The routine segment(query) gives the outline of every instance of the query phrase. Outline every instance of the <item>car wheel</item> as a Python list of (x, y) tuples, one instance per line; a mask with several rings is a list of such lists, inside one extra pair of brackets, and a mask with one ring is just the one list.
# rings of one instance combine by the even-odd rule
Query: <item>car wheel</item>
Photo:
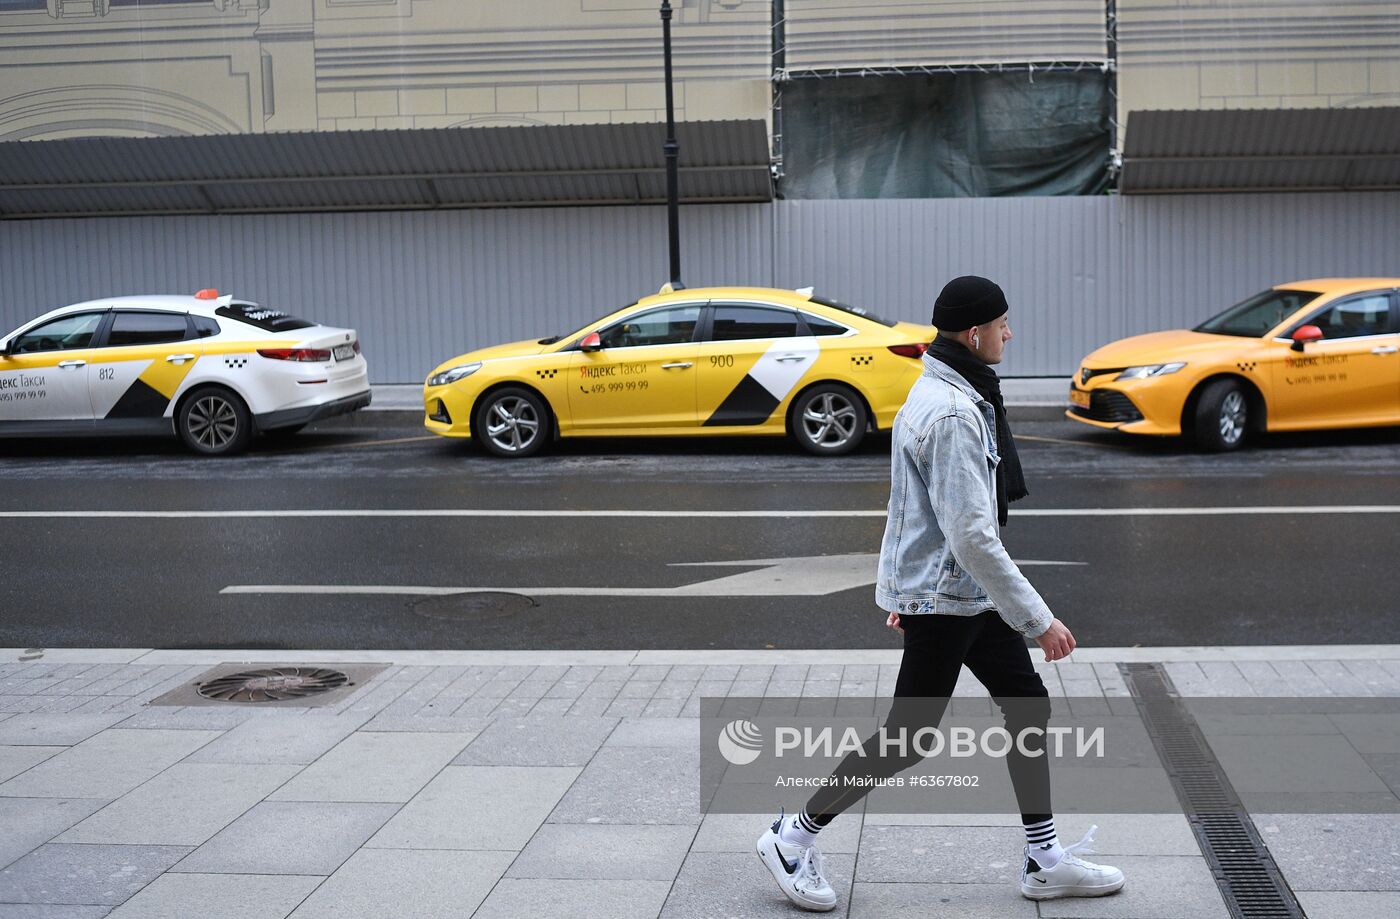
[(548, 408), (539, 396), (525, 388), (509, 387), (492, 392), (478, 403), (472, 435), (490, 452), (498, 456), (513, 458), (531, 456), (542, 448), (549, 434), (550, 416)]
[(828, 456), (848, 454), (859, 445), (865, 434), (868, 418), (863, 401), (849, 388), (839, 384), (825, 383), (812, 387), (803, 394), (793, 408), (791, 433), (800, 445), (811, 454)]
[(252, 418), (247, 408), (239, 397), (226, 389), (211, 387), (197, 390), (185, 399), (177, 414), (177, 432), (188, 449), (203, 455), (220, 456), (236, 454), (246, 449), (251, 441), (253, 430)]
[(1238, 382), (1229, 379), (1215, 381), (1207, 385), (1201, 393), (1196, 405), (1194, 424), (1195, 441), (1199, 448), (1208, 452), (1222, 452), (1236, 449), (1244, 445), (1249, 421), (1248, 412), (1248, 400), (1243, 388)]

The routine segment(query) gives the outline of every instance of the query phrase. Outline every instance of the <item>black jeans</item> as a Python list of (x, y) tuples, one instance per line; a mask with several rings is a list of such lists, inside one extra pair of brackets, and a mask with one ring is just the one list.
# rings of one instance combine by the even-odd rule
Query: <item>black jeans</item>
[[(1006, 624), (994, 609), (972, 616), (921, 614), (901, 616), (905, 646), (890, 712), (885, 722), (886, 730), (906, 729), (910, 735), (921, 727), (937, 727), (964, 664), (983, 685), (1004, 713), (1006, 728), (1015, 737), (1026, 727), (1046, 728), (1050, 712), (1047, 690), (1033, 666), (1023, 637)], [(875, 735), (864, 743), (865, 756), (849, 753), (832, 775), (839, 781), (820, 787), (807, 804), (806, 811), (820, 826), (861, 800), (870, 789), (868, 782), (846, 787), (844, 778), (887, 779), (920, 761), (918, 753), (883, 755)], [(1007, 755), (1008, 768), (1024, 821), (1031, 824), (1051, 817), (1049, 771), (1042, 734), (1028, 738), (1024, 746), (1039, 756), (1027, 756), (1014, 745)]]

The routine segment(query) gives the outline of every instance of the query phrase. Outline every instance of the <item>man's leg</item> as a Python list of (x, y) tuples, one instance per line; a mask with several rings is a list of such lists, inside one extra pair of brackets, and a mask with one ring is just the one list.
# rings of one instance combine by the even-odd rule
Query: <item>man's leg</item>
[(1040, 734), (1026, 737), (1025, 747), (1037, 756), (1028, 756), (1014, 743), (1007, 756), (1007, 765), (1020, 808), (1028, 842), (1046, 865), (1053, 865), (1059, 858), (1062, 850), (1054, 827), (1048, 759), (1044, 754), (1045, 732), (1050, 713), (1048, 692), (1033, 665), (1023, 637), (1008, 626), (994, 610), (979, 614), (986, 624), (967, 654), (966, 665), (997, 703), (1003, 713), (1006, 729), (1015, 739), (1027, 728), (1039, 728)]
[(995, 611), (987, 611), (985, 627), (968, 653), (966, 664), (994, 698), (1004, 714), (1006, 729), (1016, 739), (1025, 728), (1038, 728), (1041, 734), (1026, 738), (1025, 748), (1039, 756), (1027, 756), (1020, 751), (1020, 744), (1014, 744), (1008, 754), (1008, 767), (1022, 814), (1027, 839), (1026, 858), (1020, 884), (1023, 895), (1034, 900), (1108, 895), (1122, 888), (1125, 879), (1118, 869), (1085, 861), (1073, 853), (1078, 846), (1091, 839), (1093, 828), (1082, 842), (1066, 849), (1059, 844), (1052, 815), (1048, 759), (1045, 753), (1044, 732), (1050, 713), (1048, 694), (1033, 666), (1023, 637), (1007, 626)]
[[(845, 778), (886, 779), (922, 759), (916, 754), (884, 756), (879, 731), (863, 743), (865, 757), (851, 752), (832, 774), (833, 782), (817, 790), (801, 813), (777, 820), (758, 838), (757, 852), (786, 896), (802, 908), (825, 911), (836, 907), (836, 895), (823, 875), (815, 841), (820, 830), (840, 813), (861, 800), (871, 790), (868, 781), (847, 788)], [(886, 730), (906, 727), (908, 737), (919, 727), (936, 726), (943, 713), (943, 705), (955, 686), (965, 654), (980, 627), (973, 617), (924, 614), (901, 617), (904, 639), (904, 652)]]
[[(921, 614), (901, 617), (901, 626), (904, 630), (904, 650), (894, 693), (895, 700), (885, 723), (886, 731), (906, 730), (906, 738), (922, 727), (936, 727), (956, 684), (966, 654), (974, 645), (982, 626), (977, 617)], [(909, 750), (906, 755), (881, 755), (878, 732), (863, 743), (865, 757), (851, 752), (832, 774), (834, 783), (817, 789), (802, 812), (791, 820), (799, 831), (786, 837), (806, 844), (837, 815), (857, 803), (872, 789), (864, 781), (853, 788), (843, 786), (847, 777), (879, 779), (890, 778), (920, 761), (921, 757)]]

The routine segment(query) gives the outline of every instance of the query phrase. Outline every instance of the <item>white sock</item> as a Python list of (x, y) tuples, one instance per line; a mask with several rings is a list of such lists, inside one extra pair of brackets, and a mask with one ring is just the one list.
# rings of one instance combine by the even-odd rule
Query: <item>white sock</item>
[(779, 831), (779, 838), (784, 844), (799, 846), (805, 848), (814, 845), (820, 828), (810, 829), (816, 825), (802, 819), (802, 814), (783, 818)]
[(1064, 853), (1063, 849), (1058, 839), (1053, 818), (1032, 824), (1024, 824), (1030, 856), (1043, 868), (1052, 868), (1060, 861)]

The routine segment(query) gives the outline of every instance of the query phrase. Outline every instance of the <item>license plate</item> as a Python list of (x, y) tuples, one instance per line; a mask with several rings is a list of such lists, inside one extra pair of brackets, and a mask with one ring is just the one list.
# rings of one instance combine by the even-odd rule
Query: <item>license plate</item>
[(348, 344), (335, 347), (333, 351), (334, 356), (337, 361), (342, 361), (351, 359), (354, 355), (354, 351), (353, 346)]
[(1091, 402), (1090, 393), (1071, 388), (1070, 395), (1070, 399), (1071, 403), (1079, 407), (1088, 408)]

